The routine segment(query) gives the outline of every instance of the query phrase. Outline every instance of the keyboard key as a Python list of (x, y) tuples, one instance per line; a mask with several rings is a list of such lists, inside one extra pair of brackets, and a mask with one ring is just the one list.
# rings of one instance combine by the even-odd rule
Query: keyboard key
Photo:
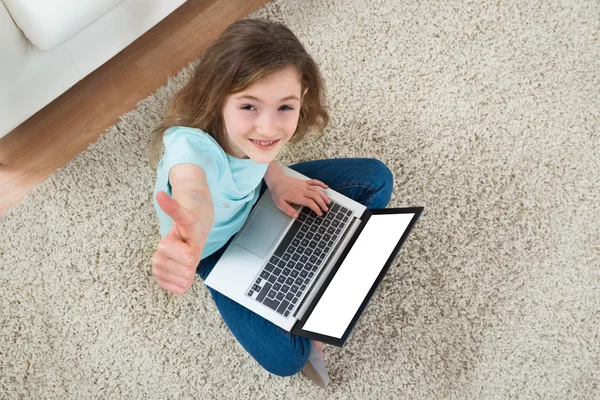
[(284, 317), (288, 317), (290, 313), (289, 309), (288, 311), (285, 311), (284, 313)]
[(260, 275), (260, 277), (264, 279), (268, 279), (270, 275), (269, 272), (263, 270)]
[(273, 272), (274, 275), (279, 276), (281, 274), (282, 270), (281, 268), (275, 268)]
[(291, 278), (288, 278), (285, 280), (286, 284), (291, 285), (294, 283), (294, 279), (290, 277)]
[(262, 289), (257, 298), (258, 302), (262, 302), (266, 295), (272, 287), (270, 283), (265, 283), (265, 285)]
[(255, 284), (254, 286), (253, 284), (252, 290), (257, 291), (258, 291), (262, 288), (261, 287)]
[(270, 259), (270, 263), (275, 264), (277, 263), (279, 259), (277, 259), (279, 258), (273, 255)]
[(283, 275), (285, 276), (289, 276), (292, 271), (290, 270), (292, 269), (286, 268), (283, 271)]
[(268, 298), (275, 298), (275, 297), (277, 293), (275, 290), (270, 290), (268, 294)]
[(296, 278), (297, 277), (299, 273), (298, 270), (293, 270), (292, 272), (291, 270), (291, 274), (290, 276), (294, 278)]
[(249, 297), (253, 296), (254, 293), (251, 289), (248, 293), (248, 296), (251, 296)]
[(336, 203), (331, 207), (331, 211), (335, 213), (337, 213), (341, 208), (342, 207), (338, 204)]
[(294, 296), (294, 294), (290, 292), (291, 293), (287, 293), (287, 296), (286, 294), (285, 299), (289, 301), (293, 300)]
[(308, 247), (310, 243), (307, 239), (303, 239), (301, 243), (302, 246), (307, 247)]
[(277, 282), (279, 282), (283, 284), (286, 280), (286, 277), (282, 275), (277, 278)]
[(299, 287), (300, 286), (294, 285), (292, 285), (290, 291), (292, 293), (296, 293), (298, 291)]
[(284, 296), (284, 294), (282, 293), (277, 293), (276, 298), (278, 300), (283, 300)]
[(311, 232), (307, 232), (305, 238), (309, 240), (313, 239), (314, 235), (315, 234)]
[(282, 292), (286, 293), (289, 291), (290, 287), (287, 285), (283, 285), (283, 287), (281, 289)]
[(301, 228), (300, 229), (301, 232), (308, 232), (309, 228), (308, 225), (303, 224)]
[(296, 238), (294, 238), (291, 244), (293, 245), (291, 246), (297, 247), (300, 243), (300, 241)]
[(291, 256), (291, 253), (287, 252), (283, 255), (283, 260), (287, 261), (286, 262), (290, 260)]
[(277, 291), (280, 291), (278, 290), (282, 287), (280, 283), (276, 283), (273, 285), (273, 289)]
[(284, 300), (279, 307), (278, 306), (277, 312), (281, 313), (285, 312), (287, 307), (288, 307), (289, 303), (288, 301)]
[(315, 233), (314, 240), (317, 241), (321, 241), (322, 237), (323, 237), (322, 234), (317, 233), (316, 235)]
[(304, 270), (300, 272), (300, 276), (303, 278), (306, 278), (307, 274), (308, 275), (307, 271)]
[(267, 264), (264, 269), (265, 270), (269, 272), (272, 272), (276, 266), (275, 265), (271, 263), (267, 263)]
[(306, 221), (307, 215), (303, 213), (299, 213), (299, 215), (297, 219), (301, 221), (302, 222)]
[(314, 264), (318, 263), (318, 257), (313, 255), (312, 257), (311, 255), (310, 262)]
[(282, 242), (280, 243), (275, 252), (274, 255), (281, 257), (284, 253), (287, 248), (292, 241), (294, 237), (303, 224), (296, 220), (292, 225), (286, 234)]
[(278, 264), (279, 267), (283, 267), (288, 263), (284, 260), (280, 260)]
[(268, 279), (268, 280), (272, 285), (277, 279), (278, 278), (274, 275), (270, 275)]
[(308, 261), (308, 257), (306, 255), (302, 255), (300, 258), (300, 262), (304, 264)]
[(272, 300), (268, 298), (266, 298), (261, 302), (266, 305), (272, 309), (276, 311), (278, 308), (280, 304), (280, 302), (276, 300)]
[(309, 231), (313, 232), (317, 232), (318, 228), (319, 230), (318, 226), (314, 225), (311, 225), (309, 229)]

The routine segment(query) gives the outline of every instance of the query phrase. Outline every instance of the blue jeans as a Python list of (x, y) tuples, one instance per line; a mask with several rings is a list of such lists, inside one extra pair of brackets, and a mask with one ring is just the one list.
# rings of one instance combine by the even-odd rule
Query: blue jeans
[[(262, 317), (212, 289), (208, 288), (224, 321), (234, 336), (249, 354), (264, 368), (272, 374), (280, 376), (291, 376), (301, 371), (308, 359), (311, 349), (310, 339), (292, 335)], [(290, 168), (310, 178), (322, 181), (332, 189), (349, 197), (369, 208), (385, 208), (388, 204), (391, 196), (393, 184), (393, 175), (385, 164), (378, 160), (365, 158), (317, 160), (291, 165)], [(201, 261), (197, 268), (197, 272), (204, 281), (233, 238), (220, 249)], [(261, 188), (261, 194), (267, 189), (264, 179)]]

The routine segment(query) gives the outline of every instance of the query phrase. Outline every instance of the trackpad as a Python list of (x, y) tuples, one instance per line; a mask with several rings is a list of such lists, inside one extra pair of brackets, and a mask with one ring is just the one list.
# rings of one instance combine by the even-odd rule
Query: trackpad
[(235, 243), (261, 258), (264, 258), (273, 243), (279, 235), (284, 227), (289, 221), (291, 217), (279, 210), (274, 210), (267, 207), (261, 206), (258, 210)]

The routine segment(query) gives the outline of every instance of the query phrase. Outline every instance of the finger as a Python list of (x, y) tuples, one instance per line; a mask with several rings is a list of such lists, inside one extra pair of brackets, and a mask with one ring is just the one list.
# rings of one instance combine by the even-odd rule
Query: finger
[(176, 284), (164, 280), (157, 277), (156, 278), (157, 282), (162, 288), (171, 292), (175, 294), (184, 294), (190, 288), (186, 285), (180, 286)]
[(173, 222), (178, 225), (187, 226), (189, 223), (190, 216), (188, 211), (180, 205), (178, 201), (173, 198), (163, 191), (159, 191), (156, 196), (157, 203), (160, 207), (168, 216), (172, 218)]
[(308, 197), (309, 197), (315, 201), (320, 209), (326, 211), (328, 211), (328, 207), (326, 206), (325, 201), (322, 197), (319, 192), (320, 190), (316, 188), (309, 188), (309, 191), (304, 195)]
[(152, 271), (154, 275), (159, 277), (164, 280), (177, 284), (180, 282), (186, 282), (193, 278), (195, 273), (195, 268), (194, 268), (180, 264), (171, 259), (165, 258), (161, 258), (158, 256), (156, 261), (153, 265)]
[(314, 179), (312, 179), (307, 182), (312, 185), (317, 185), (322, 187), (326, 189), (329, 187), (324, 183), (321, 181)]
[[(316, 187), (310, 187), (311, 191), (312, 190), (320, 196), (323, 200), (325, 204), (330, 204), (331, 202), (331, 201), (324, 191)], [(328, 207), (325, 207), (324, 210), (327, 211), (328, 211)]]
[(278, 204), (278, 208), (285, 213), (293, 218), (297, 218), (298, 216), (298, 212), (290, 205), (285, 201), (281, 201), (281, 202), (282, 203)]
[(191, 267), (194, 262), (195, 255), (193, 251), (191, 251), (189, 246), (183, 242), (174, 238), (174, 235), (167, 235), (158, 245), (157, 252), (164, 254), (166, 258), (170, 259), (180, 264)]
[[(319, 206), (318, 205), (311, 196), (313, 196), (309, 194), (315, 192), (308, 192), (299, 203), (300, 204), (304, 206), (308, 207), (316, 214), (320, 216), (324, 215), (323, 214)], [(316, 198), (316, 193), (314, 195)]]

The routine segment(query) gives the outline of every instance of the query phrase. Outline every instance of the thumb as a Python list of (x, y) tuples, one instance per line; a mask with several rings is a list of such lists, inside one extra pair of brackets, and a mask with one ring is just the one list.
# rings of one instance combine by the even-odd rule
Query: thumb
[(298, 212), (291, 206), (285, 201), (281, 201), (280, 205), (277, 206), (280, 208), (281, 212), (282, 211), (293, 218), (297, 218), (298, 216)]
[[(164, 191), (159, 191), (156, 196), (157, 203), (164, 212), (170, 217), (171, 217), (174, 223), (178, 228), (180, 233), (183, 233), (181, 228), (187, 232), (189, 226), (192, 219), (190, 214), (191, 212), (183, 207), (177, 200), (171, 197)], [(184, 239), (188, 239), (187, 235), (183, 234), (185, 235)]]

